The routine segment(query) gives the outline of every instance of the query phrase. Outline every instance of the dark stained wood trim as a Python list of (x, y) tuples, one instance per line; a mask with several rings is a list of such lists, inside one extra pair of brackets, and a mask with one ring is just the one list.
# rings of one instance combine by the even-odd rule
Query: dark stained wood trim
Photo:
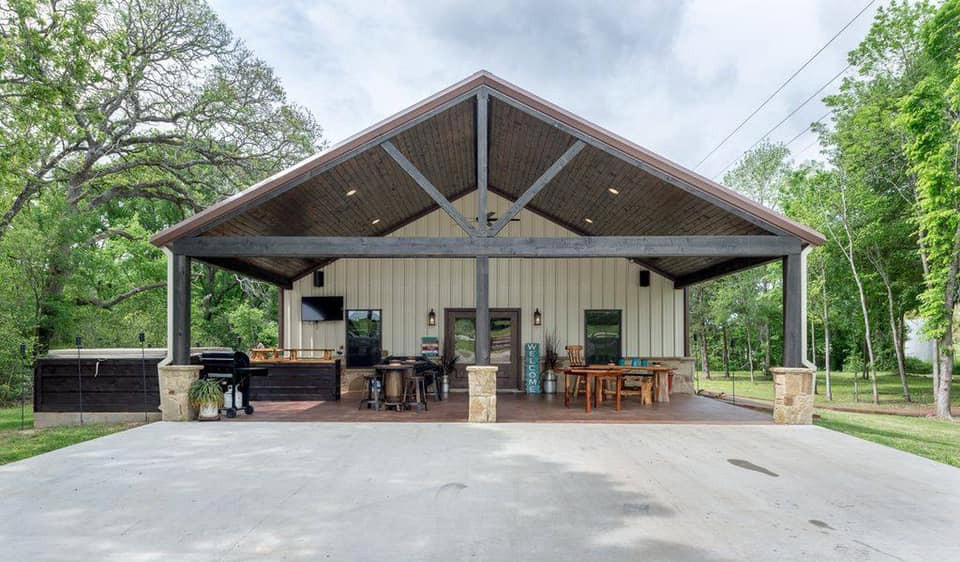
[(495, 236), (545, 187), (585, 146), (584, 142), (578, 140), (559, 157), (513, 204), (501, 218), (490, 228), (489, 235)]
[(796, 238), (761, 235), (756, 236), (604, 236), (572, 237), (338, 237), (304, 236), (224, 236), (183, 238), (172, 244), (175, 253), (198, 258), (263, 257), (306, 258), (321, 256), (328, 257), (567, 257), (665, 257), (688, 256), (757, 257), (779, 256), (801, 252), (802, 243)]
[(172, 339), (170, 343), (172, 351), (172, 365), (188, 365), (190, 361), (191, 339), (191, 286), (192, 282), (191, 269), (191, 258), (174, 252), (170, 257), (172, 261), (172, 273), (169, 282), (172, 287)]
[(802, 362), (805, 356), (802, 343), (804, 330), (802, 308), (802, 285), (804, 272), (800, 253), (792, 253), (782, 258), (782, 283), (783, 307), (782, 311), (783, 325), (783, 343), (784, 347), (783, 362), (784, 367), (796, 368), (803, 367)]
[(431, 197), (440, 208), (471, 237), (480, 235), (478, 231), (426, 177), (422, 172), (399, 151), (389, 140), (380, 145), (386, 153), (408, 174), (421, 189)]

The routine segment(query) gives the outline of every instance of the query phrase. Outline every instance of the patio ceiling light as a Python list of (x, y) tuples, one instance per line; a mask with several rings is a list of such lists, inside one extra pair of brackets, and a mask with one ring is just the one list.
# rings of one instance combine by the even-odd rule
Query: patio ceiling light
[(348, 197), (352, 196), (357, 193), (357, 191), (356, 189), (352, 189), (348, 191), (347, 191), (345, 195)]
[(379, 223), (380, 221), (380, 219), (378, 217), (371, 222), (371, 224), (375, 225)]
[(593, 224), (593, 220), (589, 218), (585, 218), (584, 220), (589, 224)]
[(612, 188), (608, 188), (608, 190), (611, 194), (616, 195), (617, 195), (621, 192), (618, 189), (614, 188), (610, 187)]

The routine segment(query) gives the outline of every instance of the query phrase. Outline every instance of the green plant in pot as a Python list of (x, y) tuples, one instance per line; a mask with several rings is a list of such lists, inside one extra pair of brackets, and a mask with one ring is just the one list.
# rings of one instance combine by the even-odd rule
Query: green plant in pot
[(449, 390), (449, 376), (456, 371), (456, 364), (460, 361), (461, 357), (454, 352), (445, 349), (439, 358), (439, 365), (441, 372), (441, 390), (445, 395)]
[(190, 404), (199, 409), (199, 419), (202, 421), (216, 420), (220, 418), (219, 411), (224, 403), (224, 396), (223, 391), (220, 385), (217, 381), (209, 379), (199, 379), (191, 384), (188, 396)]
[(543, 357), (542, 355), (543, 368), (541, 372), (541, 385), (544, 394), (552, 394), (556, 393), (557, 383), (557, 373), (562, 367), (559, 351), (560, 344), (557, 336), (555, 332), (551, 332), (544, 335)]

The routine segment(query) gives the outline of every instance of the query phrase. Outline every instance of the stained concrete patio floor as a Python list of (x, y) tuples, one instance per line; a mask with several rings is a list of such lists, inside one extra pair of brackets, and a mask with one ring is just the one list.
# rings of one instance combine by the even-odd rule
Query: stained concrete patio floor
[(0, 543), (5, 560), (112, 560), (310, 559), (349, 560), (800, 560), (960, 560), (960, 470), (822, 428), (757, 425), (693, 425), (377, 423), (156, 423), (0, 467)]

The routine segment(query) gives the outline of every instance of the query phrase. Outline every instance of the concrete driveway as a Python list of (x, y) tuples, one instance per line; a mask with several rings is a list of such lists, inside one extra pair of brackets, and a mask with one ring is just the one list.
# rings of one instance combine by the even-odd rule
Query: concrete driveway
[(821, 428), (762, 426), (503, 424), (499, 425), (286, 423), (198, 424), (157, 423), (0, 467), (0, 543), (5, 560), (185, 560), (189, 559), (478, 560), (879, 560), (960, 559), (960, 470)]

